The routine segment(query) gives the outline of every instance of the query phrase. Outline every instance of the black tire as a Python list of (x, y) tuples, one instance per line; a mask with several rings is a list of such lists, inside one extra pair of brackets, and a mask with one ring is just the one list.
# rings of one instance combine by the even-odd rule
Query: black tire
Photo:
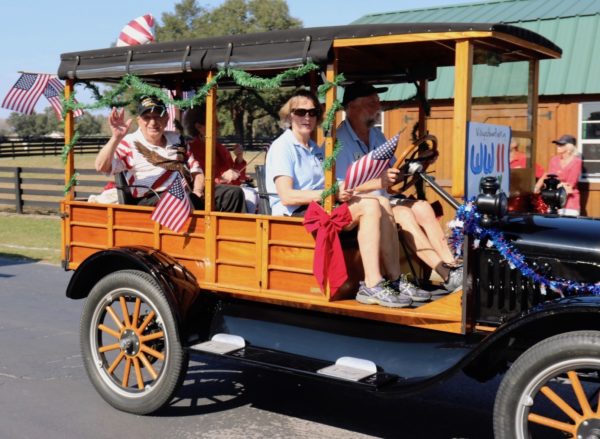
[[(598, 400), (600, 387), (600, 331), (578, 331), (553, 336), (538, 343), (525, 352), (515, 361), (507, 372), (500, 386), (496, 397), (494, 411), (494, 431), (496, 439), (551, 438), (556, 437), (595, 438), (600, 436), (600, 409)], [(557, 400), (554, 395), (558, 396), (567, 404), (561, 408), (550, 399)], [(575, 391), (581, 391), (579, 398)]]
[(170, 401), (184, 379), (188, 364), (188, 354), (182, 347), (175, 318), (163, 291), (154, 279), (146, 273), (133, 270), (124, 270), (109, 274), (100, 280), (91, 291), (84, 306), (80, 325), (81, 349), (86, 370), (95, 388), (108, 403), (119, 410), (137, 414), (148, 414), (158, 410)]

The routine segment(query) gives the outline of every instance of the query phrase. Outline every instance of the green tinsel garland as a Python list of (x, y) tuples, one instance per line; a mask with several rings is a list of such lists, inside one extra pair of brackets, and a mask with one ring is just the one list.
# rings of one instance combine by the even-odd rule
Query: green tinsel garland
[[(169, 105), (173, 105), (178, 108), (192, 108), (203, 103), (210, 90), (215, 87), (219, 80), (226, 76), (233, 78), (236, 84), (243, 87), (262, 90), (267, 89), (279, 88), (285, 80), (301, 77), (314, 70), (320, 68), (315, 63), (309, 63), (303, 66), (285, 71), (269, 79), (261, 78), (240, 70), (232, 69), (221, 70), (207, 83), (200, 87), (190, 99), (174, 99), (165, 91), (161, 88), (147, 84), (134, 75), (126, 75), (115, 88), (102, 95), (97, 87), (90, 83), (85, 83), (86, 88), (90, 89), (96, 98), (96, 102), (92, 104), (87, 104), (76, 102), (75, 97), (75, 89), (68, 100), (61, 94), (61, 99), (63, 107), (63, 119), (69, 110), (74, 111), (79, 109), (84, 110), (115, 107), (123, 107), (130, 104), (132, 100), (122, 100), (121, 96), (127, 89), (133, 89), (136, 97), (148, 95), (157, 97)], [(69, 144), (64, 147), (62, 152), (63, 162), (66, 162), (66, 157), (79, 138), (78, 132), (75, 132), (73, 139)], [(73, 185), (77, 182), (73, 177), (65, 189), (66, 194)]]
[(61, 153), (61, 157), (63, 164), (66, 164), (68, 154), (72, 149), (79, 139), (79, 133), (75, 132), (73, 137), (71, 141), (67, 144), (64, 145), (62, 150)]
[(77, 172), (75, 172), (72, 176), (68, 183), (66, 185), (64, 189), (64, 195), (66, 196), (67, 194), (73, 186), (77, 184), (77, 178), (78, 178), (80, 174)]
[[(336, 112), (343, 108), (340, 102), (336, 98), (322, 123), (322, 128), (326, 137), (331, 137), (331, 128), (335, 121)], [(318, 96), (322, 99), (324, 99), (327, 92), (333, 87), (339, 86), (345, 79), (344, 74), (338, 74), (333, 81), (329, 81), (318, 87)], [(337, 157), (343, 146), (337, 139), (333, 151), (332, 156), (324, 160), (323, 165), (323, 169), (326, 171), (332, 168)], [(325, 190), (321, 194), (321, 204), (324, 204), (327, 197), (337, 194), (339, 187), (337, 180), (335, 180), (331, 187)]]
[[(202, 104), (210, 91), (224, 77), (231, 77), (238, 86), (258, 90), (274, 89), (281, 87), (283, 81), (301, 77), (314, 70), (318, 70), (318, 65), (311, 63), (285, 71), (272, 78), (262, 78), (237, 69), (228, 69), (220, 70), (209, 82), (198, 88), (190, 99), (181, 99), (171, 98), (168, 92), (161, 88), (150, 85), (133, 75), (126, 75), (113, 89), (102, 95), (96, 85), (87, 82), (83, 84), (91, 90), (97, 102), (91, 104), (84, 104), (75, 101), (75, 90), (67, 100), (62, 94), (63, 118), (68, 111), (117, 107), (123, 107), (131, 104), (132, 100), (144, 95), (155, 96), (167, 104), (182, 109), (191, 108)], [(336, 112), (344, 108), (336, 98), (321, 125), (326, 137), (330, 137), (331, 128), (335, 122)], [(320, 99), (324, 99), (327, 92), (333, 87), (339, 86), (345, 79), (344, 74), (338, 74), (333, 81), (329, 81), (318, 87), (318, 95)], [(336, 141), (332, 156), (323, 161), (323, 169), (326, 171), (332, 168), (337, 157), (343, 146), (340, 142)], [(79, 138), (79, 133), (75, 132), (72, 141), (63, 147), (61, 155), (64, 164), (66, 163), (67, 155), (77, 142)], [(321, 202), (323, 205), (326, 198), (337, 193), (339, 188), (338, 182), (336, 180), (329, 189), (323, 191), (321, 195)], [(134, 98), (129, 100), (123, 100), (122, 95), (129, 89), (134, 89)], [(416, 98), (422, 102), (428, 104), (418, 91), (417, 94), (402, 102), (401, 105)], [(76, 176), (73, 177), (65, 188), (65, 195), (76, 182)]]

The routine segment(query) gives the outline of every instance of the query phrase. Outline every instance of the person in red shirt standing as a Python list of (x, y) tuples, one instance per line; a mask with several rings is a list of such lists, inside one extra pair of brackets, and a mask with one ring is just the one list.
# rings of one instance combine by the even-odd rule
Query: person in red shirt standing
[[(519, 169), (527, 167), (527, 157), (525, 153), (519, 150), (519, 146), (518, 141), (512, 140), (510, 144), (510, 148), (509, 163), (510, 169)], [(538, 180), (544, 173), (544, 168), (536, 163), (535, 166), (535, 176)]]
[(525, 168), (527, 159), (526, 154), (518, 149), (519, 145), (515, 140), (512, 140), (510, 144), (510, 148), (509, 165), (511, 169), (516, 169)]
[(557, 154), (551, 158), (548, 168), (548, 172), (541, 177), (537, 182), (535, 186), (534, 192), (539, 193), (543, 186), (545, 177), (550, 174), (555, 174), (561, 182), (561, 186), (564, 187), (568, 195), (566, 205), (557, 212), (562, 215), (577, 216), (580, 214), (580, 194), (578, 188), (578, 183), (582, 170), (582, 160), (577, 155), (576, 139), (573, 135), (564, 134), (559, 139), (552, 141), (556, 146)]
[[(225, 145), (217, 142), (215, 153), (215, 183), (218, 185), (227, 185), (240, 186), (244, 193), (248, 213), (255, 213), (257, 205), (257, 193), (254, 188), (247, 186), (248, 178), (246, 174), (246, 169), (247, 163), (244, 159), (243, 154), (243, 149), (241, 145), (236, 145), (233, 151), (235, 158), (232, 158), (231, 154)], [(205, 134), (206, 130), (205, 123), (205, 109), (202, 105), (186, 111), (183, 116), (183, 123), (186, 133), (192, 137), (189, 143), (192, 154), (200, 164), (201, 169), (205, 169), (206, 153)]]

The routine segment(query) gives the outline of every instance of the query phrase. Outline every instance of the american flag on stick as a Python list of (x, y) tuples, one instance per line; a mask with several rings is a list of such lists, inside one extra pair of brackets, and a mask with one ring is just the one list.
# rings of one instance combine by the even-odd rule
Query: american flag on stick
[(23, 73), (7, 94), (2, 103), (1, 107), (18, 112), (26, 114), (32, 114), (35, 106), (46, 87), (51, 75), (47, 74), (27, 73)]
[(177, 177), (169, 187), (166, 194), (160, 200), (151, 218), (153, 220), (175, 232), (179, 232), (182, 228), (185, 222), (190, 215), (192, 208), (189, 197), (185, 189), (186, 184), (183, 178)]
[(389, 166), (390, 160), (393, 156), (399, 139), (400, 132), (393, 137), (367, 154), (356, 161), (348, 168), (345, 179), (345, 189), (351, 190), (370, 180), (379, 176)]
[[(62, 103), (60, 98), (64, 88), (63, 83), (59, 79), (55, 77), (51, 77), (48, 82), (44, 90), (43, 94), (48, 100), (52, 106), (59, 120), (62, 120)], [(82, 116), (84, 113), (82, 109), (78, 109), (73, 112), (73, 116), (76, 117)]]
[[(178, 131), (175, 121), (176, 119), (178, 120), (181, 118), (183, 111), (180, 111), (179, 119), (177, 116), (177, 111), (174, 105), (169, 104), (167, 107), (167, 111), (169, 115), (169, 120), (166, 129), (168, 131)], [(189, 91), (183, 91), (181, 98), (186, 100), (192, 98), (195, 94), (195, 90)], [(176, 92), (172, 90), (164, 90), (170, 95), (168, 96), (172, 99), (176, 97)]]

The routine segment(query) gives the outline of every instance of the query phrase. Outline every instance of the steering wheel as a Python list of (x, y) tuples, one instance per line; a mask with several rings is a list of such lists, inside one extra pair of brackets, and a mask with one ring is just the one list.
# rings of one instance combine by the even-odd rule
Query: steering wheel
[(397, 147), (395, 154), (397, 159), (393, 166), (395, 169), (399, 169), (401, 173), (398, 181), (386, 190), (391, 194), (395, 194), (403, 192), (414, 184), (418, 176), (416, 172), (425, 172), (430, 165), (435, 162), (439, 154), (437, 144), (437, 138), (432, 135), (425, 135), (415, 141), (401, 153), (399, 153), (400, 146)]

